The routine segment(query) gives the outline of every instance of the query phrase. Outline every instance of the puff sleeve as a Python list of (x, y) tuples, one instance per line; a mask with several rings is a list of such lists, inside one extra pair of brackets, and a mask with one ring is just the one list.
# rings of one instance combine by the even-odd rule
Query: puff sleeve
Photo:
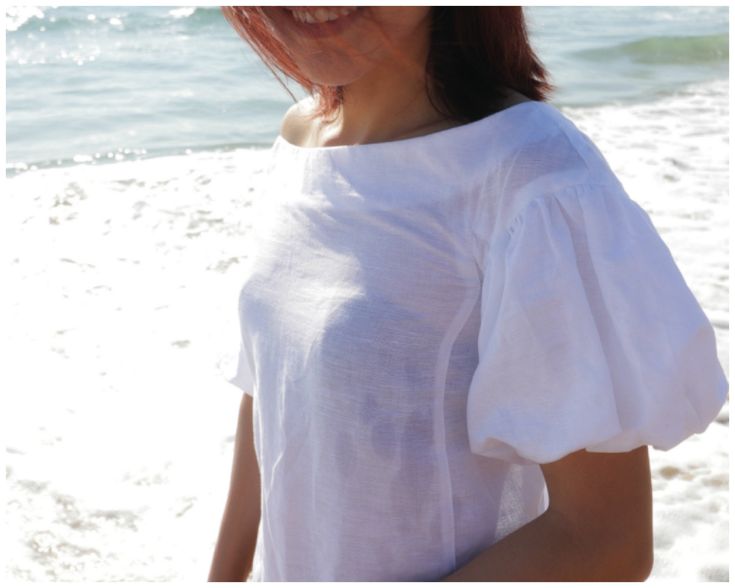
[(520, 464), (553, 462), (582, 448), (592, 452), (626, 452), (646, 444), (666, 451), (693, 434), (703, 432), (727, 399), (728, 384), (717, 357), (714, 331), (646, 212), (626, 194), (621, 184), (577, 185), (530, 200), (507, 226), (503, 247), (488, 247), (482, 263), (481, 321), (478, 344), (478, 364), (468, 392), (467, 421), (471, 452)]

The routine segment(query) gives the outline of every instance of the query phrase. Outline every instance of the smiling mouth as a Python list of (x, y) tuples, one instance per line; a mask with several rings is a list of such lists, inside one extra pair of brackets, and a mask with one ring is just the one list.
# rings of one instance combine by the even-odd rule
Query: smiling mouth
[(340, 20), (352, 14), (358, 10), (358, 7), (284, 7), (287, 11), (291, 13), (292, 18), (298, 23), (305, 24), (325, 24)]

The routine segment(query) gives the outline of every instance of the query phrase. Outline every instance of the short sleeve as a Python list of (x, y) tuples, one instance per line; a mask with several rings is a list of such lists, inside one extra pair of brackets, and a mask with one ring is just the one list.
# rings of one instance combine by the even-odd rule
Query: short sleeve
[(714, 331), (646, 212), (626, 194), (621, 184), (578, 185), (531, 200), (509, 223), (501, 245), (486, 248), (482, 265), (483, 274), (477, 367), (468, 392), (467, 421), (471, 452), (520, 464), (552, 462), (581, 449), (593, 452), (626, 452), (646, 444), (666, 451), (693, 434), (703, 432), (718, 413), (727, 398), (728, 384), (717, 357)]
[(253, 384), (252, 369), (249, 363), (249, 360), (241, 341), (234, 374), (228, 378), (228, 382), (234, 385), (244, 392), (253, 397)]

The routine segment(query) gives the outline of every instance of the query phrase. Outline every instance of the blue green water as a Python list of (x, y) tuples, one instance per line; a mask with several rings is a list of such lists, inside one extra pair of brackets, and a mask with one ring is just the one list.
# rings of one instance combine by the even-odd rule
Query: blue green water
[[(32, 166), (43, 167), (91, 162), (109, 162), (161, 155), (270, 145), (291, 98), (225, 21), (218, 7), (107, 7), (19, 7), (7, 9), (6, 41), (7, 47), (7, 171), (11, 174)], [(728, 77), (728, 7), (526, 7), (531, 41), (559, 89), (551, 101), (560, 106), (592, 106), (612, 103), (627, 104), (656, 100), (686, 87)], [(304, 94), (294, 82), (290, 87), (298, 98)]]

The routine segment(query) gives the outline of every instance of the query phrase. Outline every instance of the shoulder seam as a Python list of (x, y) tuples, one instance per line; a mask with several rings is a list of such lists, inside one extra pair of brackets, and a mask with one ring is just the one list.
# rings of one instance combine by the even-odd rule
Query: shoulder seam
[[(553, 198), (558, 198), (573, 193), (580, 196), (580, 191), (586, 188), (599, 187), (612, 187), (622, 189), (622, 192), (627, 195), (620, 182), (616, 181), (597, 182), (578, 182), (549, 192), (545, 192), (539, 196), (533, 198), (526, 203), (521, 210), (517, 212), (513, 218), (504, 229), (506, 234), (512, 235), (523, 217), (527, 214), (528, 209), (535, 204), (539, 204)], [(594, 194), (600, 195), (600, 192), (591, 192)], [(590, 192), (585, 193), (590, 195)]]

